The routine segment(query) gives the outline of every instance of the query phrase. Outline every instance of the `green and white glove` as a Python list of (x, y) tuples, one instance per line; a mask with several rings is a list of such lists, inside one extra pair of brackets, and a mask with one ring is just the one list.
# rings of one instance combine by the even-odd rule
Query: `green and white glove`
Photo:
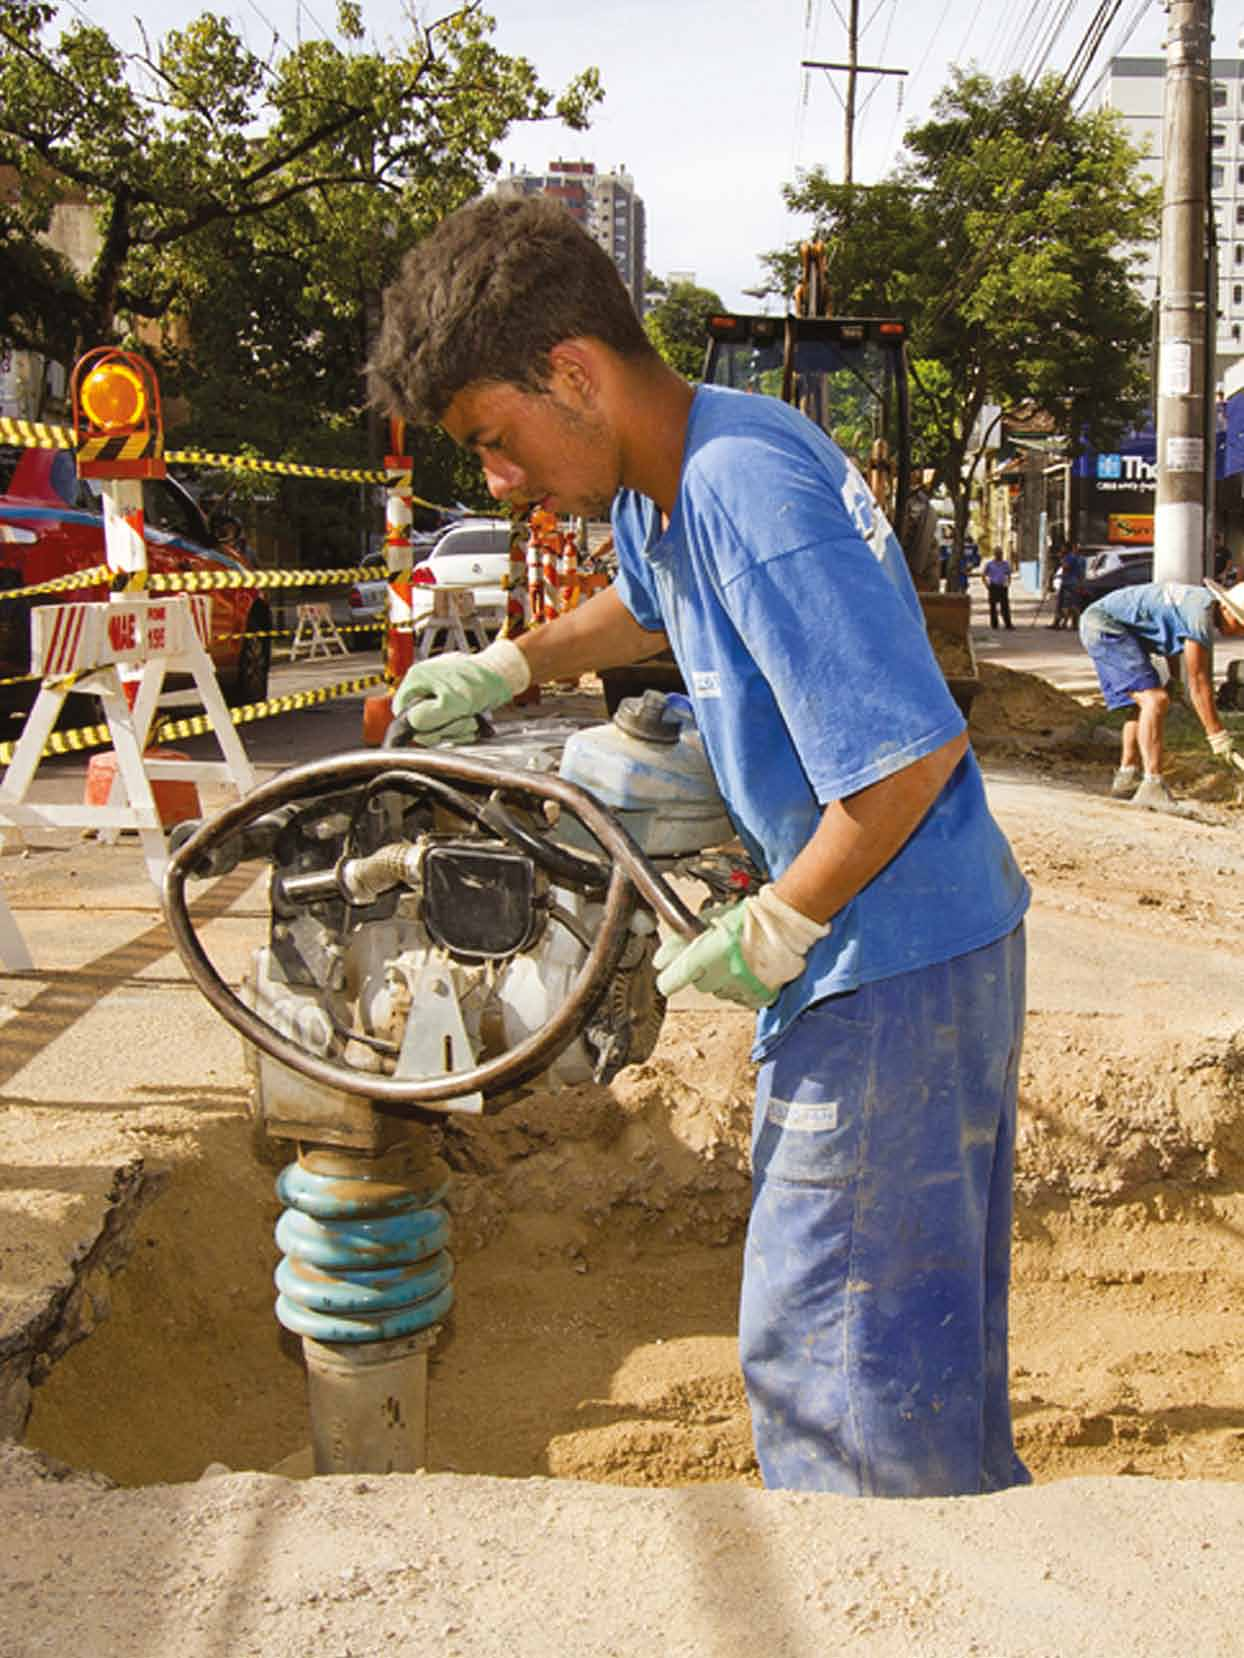
[(453, 651), (416, 663), (408, 670), (392, 700), (393, 717), (404, 716), (420, 746), (473, 742), (477, 737), (476, 716), (507, 702), (527, 688), (531, 674), (524, 654), (509, 640), (497, 639), (476, 655)]
[(1208, 743), (1215, 756), (1244, 772), (1244, 755), (1235, 746), (1233, 734), (1223, 729), (1208, 735)]
[(658, 990), (667, 998), (688, 984), (712, 995), (756, 1010), (774, 1003), (782, 987), (803, 972), (808, 949), (831, 931), (829, 924), (818, 924), (779, 897), (769, 884), (740, 902), (702, 915), (709, 922), (704, 933), (689, 943), (678, 936), (664, 941), (654, 959)]

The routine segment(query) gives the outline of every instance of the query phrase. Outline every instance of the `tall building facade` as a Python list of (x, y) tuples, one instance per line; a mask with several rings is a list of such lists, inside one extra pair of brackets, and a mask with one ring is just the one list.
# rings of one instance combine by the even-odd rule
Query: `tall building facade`
[(601, 174), (592, 162), (557, 160), (542, 174), (512, 171), (495, 186), (499, 195), (546, 195), (559, 200), (612, 258), (639, 314), (643, 315), (646, 248), (645, 204), (636, 192), (633, 178), (623, 169)]
[[(1215, 384), (1221, 384), (1228, 369), (1244, 357), (1244, 59), (1213, 59), (1211, 73), (1210, 189), (1217, 239), (1217, 326), (1215, 346)], [(1102, 102), (1120, 112), (1129, 135), (1143, 152), (1143, 168), (1159, 183), (1162, 171), (1165, 58), (1114, 58), (1103, 83)], [(1146, 246), (1142, 277), (1145, 299), (1152, 301), (1156, 294), (1159, 268), (1159, 246), (1156, 240)]]

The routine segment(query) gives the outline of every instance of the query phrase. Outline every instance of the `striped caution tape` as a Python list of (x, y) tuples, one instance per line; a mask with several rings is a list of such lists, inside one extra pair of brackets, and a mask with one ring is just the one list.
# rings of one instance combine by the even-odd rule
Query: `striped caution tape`
[[(275, 461), (256, 456), (220, 453), (195, 449), (166, 450), (164, 458), (167, 463), (215, 466), (223, 469), (336, 481), (389, 484), (395, 475), (387, 470), (367, 468), (336, 468), (289, 461)], [(0, 416), (0, 440), (27, 447), (76, 449), (73, 429)], [(88, 438), (78, 450), (82, 458), (93, 460), (143, 457), (150, 445), (150, 434), (124, 438)], [(404, 484), (408, 474), (398, 474), (404, 496), (415, 504), (438, 511), (448, 510), (442, 506), (406, 491)], [(95, 447), (138, 444), (144, 447), (134, 450)]]
[[(230, 709), (230, 719), (235, 726), (294, 711), (368, 689), (385, 682), (385, 674), (374, 672), (357, 678)], [(111, 744), (111, 734), (106, 723), (51, 733), (42, 751), (43, 756), (77, 752)], [(205, 714), (179, 719), (165, 719), (155, 726), (148, 741), (153, 744), (170, 740), (181, 740), (213, 731), (211, 719)], [(0, 765), (8, 765), (16, 750), (16, 743), (0, 744)]]
[(164, 458), (171, 463), (215, 466), (224, 469), (347, 482), (386, 483), (389, 475), (385, 470), (364, 468), (337, 468), (290, 461), (274, 461), (257, 456), (224, 454), (193, 449), (168, 450)]
[(409, 488), (410, 474), (370, 468), (334, 468), (287, 461), (273, 461), (254, 456), (221, 454), (190, 449), (166, 451), (166, 462), (178, 464), (210, 465), (225, 469), (335, 481), (383, 484), (391, 488), (399, 488), (406, 501), (439, 512), (450, 510), (439, 503), (435, 503), (413, 493)]
[(374, 566), (311, 571), (262, 570), (254, 571), (150, 572), (146, 586), (151, 593), (210, 591), (241, 588), (283, 588), (301, 586), (325, 586), (351, 584), (358, 581), (383, 579)]
[[(297, 629), (261, 630), (248, 628), (234, 633), (219, 635), (213, 635), (212, 642), (216, 643), (245, 638), (293, 639)], [(341, 624), (334, 629), (338, 635), (361, 633), (376, 633), (382, 630), (385, 625), (382, 620), (370, 623), (356, 624)]]
[(351, 567), (326, 570), (206, 571), (191, 572), (113, 571), (105, 564), (36, 584), (0, 591), (0, 603), (26, 597), (106, 585), (114, 591), (182, 592), (211, 591), (250, 588), (270, 589), (304, 586), (329, 586), (383, 579), (376, 567)]
[[(78, 752), (111, 744), (111, 734), (106, 724), (98, 724), (65, 731), (56, 731), (50, 735), (42, 751), (43, 756)], [(12, 759), (17, 747), (15, 742), (0, 744), (0, 764), (7, 766)]]
[[(373, 687), (385, 682), (385, 675), (379, 671), (312, 690), (303, 691), (231, 709), (230, 716), (234, 725), (248, 723), (283, 713), (295, 711)], [(158, 742), (183, 739), (204, 734), (213, 730), (209, 716), (199, 715), (180, 720), (163, 720), (154, 730), (152, 740)]]
[(25, 587), (0, 590), (0, 602), (20, 599), (28, 596), (74, 590), (74, 589), (104, 585), (111, 580), (113, 573), (107, 565), (101, 565)]
[(0, 415), (0, 440), (25, 447), (73, 448), (73, 434), (70, 429)]

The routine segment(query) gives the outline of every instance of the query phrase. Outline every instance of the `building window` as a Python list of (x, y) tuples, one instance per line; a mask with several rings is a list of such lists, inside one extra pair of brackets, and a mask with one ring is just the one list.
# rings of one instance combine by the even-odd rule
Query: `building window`
[(1244, 203), (1236, 205), (1235, 221), (1237, 225), (1244, 224)]
[(1225, 108), (1228, 100), (1228, 90), (1226, 84), (1216, 82), (1213, 86), (1212, 94), (1213, 108), (1218, 109)]
[(1211, 171), (1211, 187), (1215, 190), (1219, 190), (1223, 188), (1225, 171), (1224, 167), (1219, 164), (1213, 164)]
[(1238, 283), (1233, 285), (1232, 292), (1232, 296), (1233, 304), (1238, 305), (1244, 302), (1244, 285)]
[(1215, 126), (1212, 131), (1211, 142), (1212, 148), (1219, 149), (1225, 145), (1226, 138), (1225, 129)]
[(1232, 325), (1231, 334), (1233, 341), (1238, 342), (1241, 340), (1241, 325), (1237, 323)]

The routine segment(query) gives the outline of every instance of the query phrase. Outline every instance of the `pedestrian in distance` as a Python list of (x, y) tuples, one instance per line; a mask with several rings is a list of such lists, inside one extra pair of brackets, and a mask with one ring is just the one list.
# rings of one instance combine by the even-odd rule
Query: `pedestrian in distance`
[(1073, 626), (1076, 620), (1078, 587), (1085, 574), (1086, 562), (1083, 556), (1074, 545), (1066, 545), (1060, 555), (1056, 569), (1055, 589), (1056, 593), (1055, 611), (1050, 626), (1056, 629)]
[(1013, 629), (1009, 598), (1009, 589), (1012, 573), (1010, 563), (996, 554), (983, 566), (982, 577), (985, 584), (989, 607), (989, 626), (994, 630), (998, 629), (1000, 616), (1005, 629)]
[(436, 657), (409, 670), (392, 704), (421, 743), (472, 739), (477, 715), (538, 683), (674, 651), (721, 794), (764, 884), (714, 916), (696, 940), (668, 939), (656, 954), (659, 990), (668, 998), (687, 985), (757, 1012), (752, 1208), (745, 1253), (739, 1347), (765, 1484), (882, 1497), (993, 1492), (1029, 1479), (1013, 1445), (1007, 1381), (1007, 1316), (1015, 1106), (1023, 1018), (1025, 881), (990, 812), (963, 720), (936, 665), (901, 549), (860, 475), (815, 424), (779, 400), (685, 382), (652, 349), (609, 256), (554, 202), (489, 198), (460, 210), (411, 251), (388, 294), (370, 373), (373, 398), (414, 423), (437, 423), (479, 458), (494, 496), (566, 515), (611, 516), (618, 570), (613, 584), (568, 614), (474, 656)]
[(916, 588), (926, 591), (936, 591), (941, 570), (941, 557), (938, 541), (938, 517), (926, 485), (923, 470), (917, 469), (910, 474), (909, 491), (905, 506), (901, 538), (902, 549)]
[(1203, 586), (1172, 582), (1142, 584), (1115, 589), (1087, 607), (1080, 617), (1080, 638), (1092, 661), (1108, 708), (1127, 710), (1121, 736), (1121, 757), (1111, 785), (1111, 795), (1148, 809), (1179, 810), (1162, 777), (1165, 724), (1171, 701), (1154, 659), (1183, 657), (1187, 696), (1202, 725), (1213, 754), (1222, 761), (1244, 771), (1244, 756), (1218, 717), (1212, 683), (1212, 646), (1215, 630), (1229, 637), (1244, 634), (1244, 591), (1227, 590), (1208, 578)]
[(1220, 529), (1215, 531), (1212, 561), (1213, 565), (1213, 578), (1217, 581), (1222, 582), (1233, 563), (1225, 532)]

